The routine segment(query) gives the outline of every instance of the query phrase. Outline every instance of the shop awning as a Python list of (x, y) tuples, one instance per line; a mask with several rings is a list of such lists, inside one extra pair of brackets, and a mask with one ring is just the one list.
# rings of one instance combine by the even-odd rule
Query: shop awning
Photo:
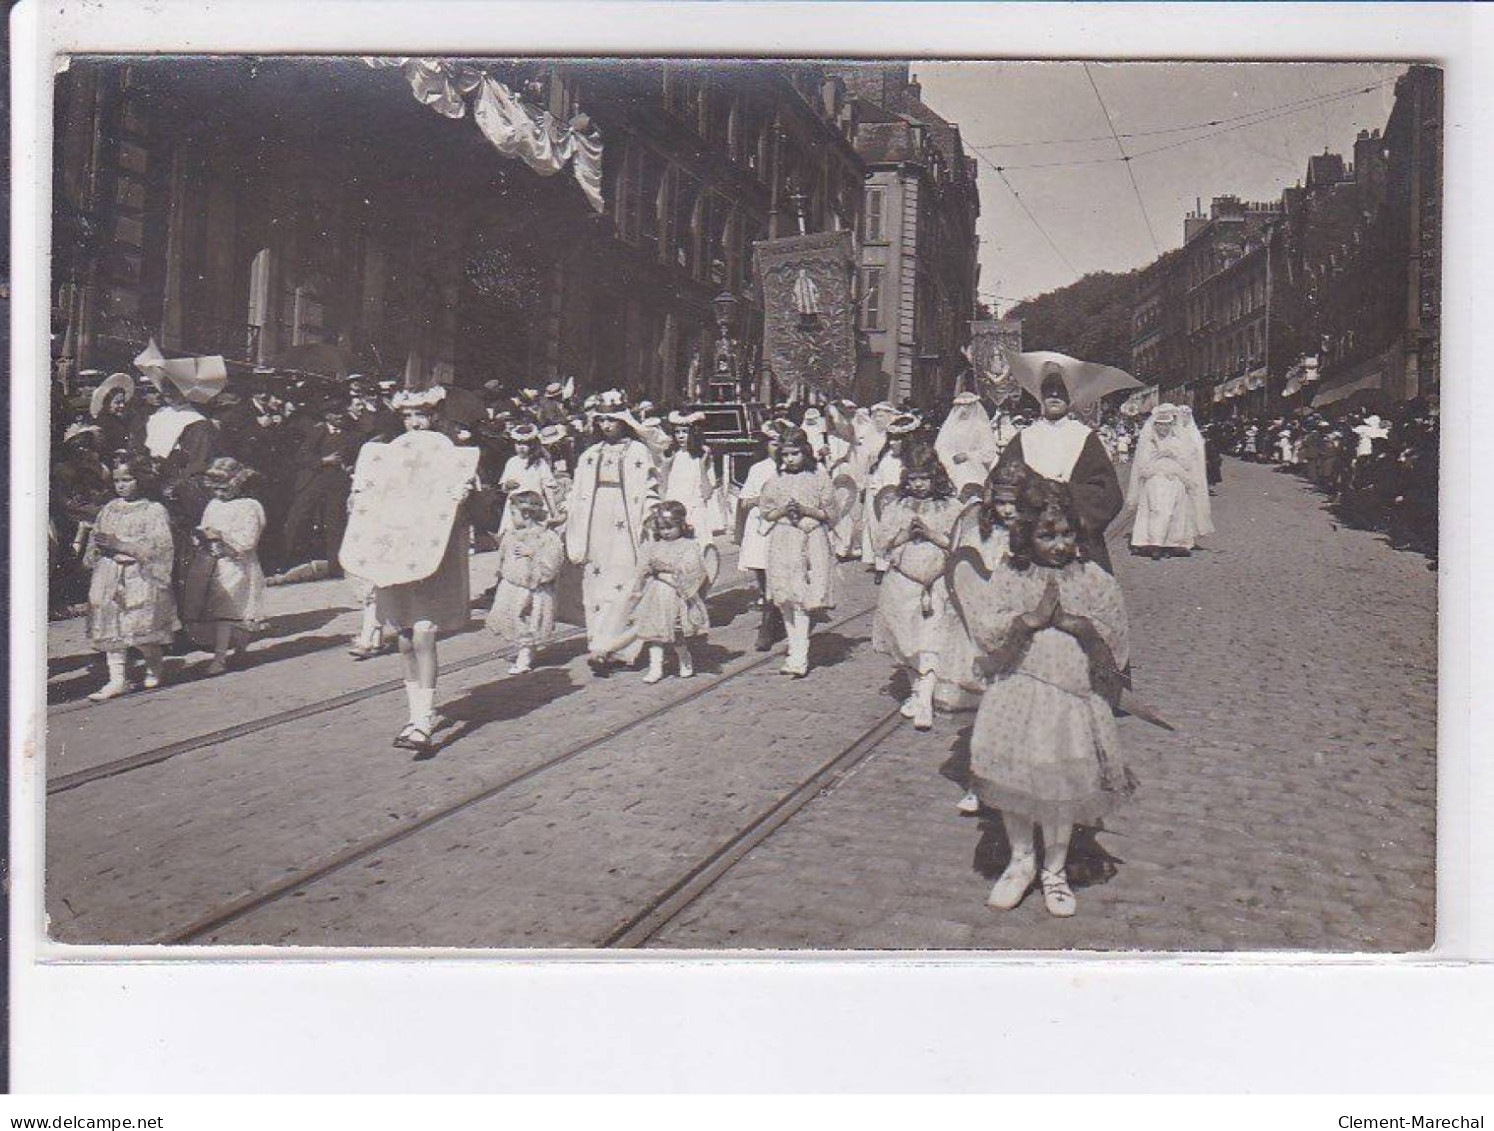
[(1371, 372), (1348, 382), (1322, 389), (1315, 396), (1312, 403), (1314, 408), (1325, 406), (1347, 398), (1357, 393), (1365, 391), (1380, 391), (1383, 387), (1384, 370), (1377, 368)]

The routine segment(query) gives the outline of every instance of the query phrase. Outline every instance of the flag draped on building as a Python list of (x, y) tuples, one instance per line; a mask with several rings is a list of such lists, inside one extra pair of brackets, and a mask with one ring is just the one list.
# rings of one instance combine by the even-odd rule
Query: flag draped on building
[(601, 186), (603, 146), (601, 136), (585, 115), (579, 115), (569, 123), (560, 123), (548, 112), (527, 106), (512, 90), (472, 65), (434, 58), (364, 57), (365, 63), (374, 68), (399, 68), (407, 80), (417, 101), (454, 121), (467, 115), (467, 98), (473, 94), (472, 117), (489, 142), (503, 157), (520, 160), (540, 176), (551, 176), (568, 166), (594, 211), (606, 210)]

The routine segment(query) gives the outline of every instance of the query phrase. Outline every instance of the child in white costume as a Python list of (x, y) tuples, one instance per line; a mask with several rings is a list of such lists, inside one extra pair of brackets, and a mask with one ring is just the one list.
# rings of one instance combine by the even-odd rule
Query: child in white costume
[(141, 497), (144, 467), (124, 459), (113, 467), (112, 477), (116, 496), (100, 510), (90, 534), (83, 564), (93, 569), (89, 592), (88, 635), (93, 648), (106, 654), (109, 677), (106, 686), (88, 697), (97, 703), (128, 692), (127, 663), (129, 648), (138, 648), (146, 662), (145, 688), (156, 688), (163, 678), (164, 646), (171, 641), (178, 624), (171, 583), (175, 551), (168, 514), (162, 503)]
[(782, 672), (800, 678), (807, 675), (811, 619), (834, 607), (836, 591), (836, 566), (828, 533), (837, 516), (834, 489), (826, 473), (815, 466), (808, 437), (798, 427), (785, 431), (778, 453), (778, 475), (764, 487), (759, 504), (763, 520), (770, 524), (767, 575), (767, 596), (783, 616), (789, 639), (788, 655)]
[[(973, 639), (982, 652), (981, 670), (991, 681), (978, 710), (971, 738), (971, 778), (980, 802), (1001, 812), (1012, 854), (987, 903), (1004, 911), (1016, 907), (1037, 880), (1048, 912), (1061, 918), (1073, 915), (1078, 907), (1064, 868), (1075, 823), (1099, 820), (1134, 791), (1136, 781), (1123, 763), (1113, 711), (1129, 651), (1126, 611), (1118, 581), (1094, 563), (1082, 559), (1079, 515), (1065, 484), (1033, 478), (1022, 486), (1006, 561), (984, 580), (969, 562), (957, 560), (951, 571), (951, 588)], [(1037, 860), (1036, 831), (1043, 831), (1042, 861)]]
[(649, 667), (644, 683), (658, 683), (664, 676), (664, 646), (673, 646), (681, 679), (695, 675), (689, 641), (704, 636), (709, 628), (709, 616), (703, 595), (709, 578), (701, 546), (688, 523), (686, 507), (670, 499), (657, 505), (646, 523), (649, 536), (640, 549), (639, 575), (635, 585), (630, 621), (633, 633), (648, 646)]
[(203, 479), (213, 495), (205, 508), (194, 535), (200, 546), (189, 568), (186, 590), (202, 595), (201, 605), (193, 610), (191, 621), (212, 628), (214, 657), (207, 674), (216, 675), (226, 670), (230, 646), (241, 656), (251, 635), (262, 628), (266, 591), (265, 577), (256, 550), (266, 523), (265, 511), (258, 501), (240, 494), (252, 473), (236, 459), (221, 457), (208, 466)]
[(777, 610), (766, 598), (769, 524), (764, 523), (761, 517), (759, 503), (763, 489), (778, 474), (776, 459), (780, 436), (785, 428), (792, 427), (787, 422), (769, 421), (762, 429), (765, 457), (749, 467), (738, 497), (738, 507), (743, 512), (738, 566), (745, 571), (750, 571), (756, 576), (762, 607), (762, 617), (755, 646), (757, 651), (769, 651), (778, 637)]
[[(394, 746), (427, 754), (436, 747), (433, 738), (437, 720), (434, 704), (438, 673), (437, 634), (465, 627), (470, 618), (470, 589), (468, 556), (470, 529), (463, 513), (459, 510), (441, 560), (432, 574), (417, 581), (375, 588), (375, 607), (380, 623), (397, 634), (411, 719), (395, 737)], [(423, 391), (401, 391), (392, 400), (392, 406), (401, 413), (406, 434), (436, 429), (439, 406), (445, 395), (444, 387), (438, 385)], [(463, 499), (470, 490), (470, 483), (464, 486)]]
[(907, 671), (914, 688), (902, 711), (919, 731), (931, 729), (935, 674), (947, 601), (944, 579), (952, 533), (962, 510), (949, 478), (935, 450), (925, 444), (911, 444), (904, 452), (902, 478), (896, 495), (880, 509), (876, 533), (877, 552), (889, 565), (880, 593), (871, 639), (875, 651), (890, 656)]
[(553, 636), (555, 619), (555, 583), (566, 556), (560, 535), (549, 526), (550, 512), (543, 497), (536, 492), (522, 490), (509, 497), (510, 525), (499, 541), (498, 581), (493, 602), (485, 621), (486, 627), (501, 639), (519, 645), (516, 658), (508, 673), (521, 674), (533, 669), (535, 649)]
[(682, 504), (686, 512), (686, 521), (704, 544), (726, 530), (726, 512), (723, 495), (710, 448), (703, 441), (700, 431), (706, 417), (703, 412), (685, 413), (671, 412), (668, 419), (672, 435), (672, 444), (661, 469), (662, 497)]

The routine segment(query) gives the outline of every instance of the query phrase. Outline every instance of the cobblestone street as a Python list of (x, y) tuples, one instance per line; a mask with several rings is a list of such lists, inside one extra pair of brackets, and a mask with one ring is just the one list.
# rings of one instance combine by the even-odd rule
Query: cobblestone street
[[(594, 680), (574, 639), (555, 643), (537, 671), (511, 678), (490, 636), (477, 630), (443, 641), (440, 703), (453, 724), (438, 755), (422, 762), (388, 744), (402, 719), (396, 659), (352, 665), (338, 647), (355, 625), (345, 587), (326, 582), (276, 593), (290, 636), (256, 645), (248, 669), (91, 707), (75, 701), (89, 687), (77, 623), (53, 625), (49, 778), (60, 787), (48, 804), (48, 904), (54, 937), (65, 942), (205, 941), (343, 945), (594, 946), (610, 938), (897, 707), (887, 661), (869, 649), (874, 586), (851, 564), (832, 623), (815, 634), (811, 677), (790, 681), (750, 646), (757, 622), (741, 575), (728, 570), (712, 599), (713, 629), (696, 679), (643, 686), (637, 673)], [(1034, 897), (1007, 915), (986, 909), (984, 895), (1007, 855), (999, 819), (956, 814), (967, 717), (940, 718), (930, 735), (899, 725), (866, 758), (741, 856), (647, 941), (651, 947), (1089, 948), (1409, 950), (1433, 942), (1437, 576), (1419, 555), (1394, 551), (1378, 535), (1339, 526), (1307, 484), (1265, 466), (1229, 462), (1214, 504), (1218, 531), (1192, 558), (1150, 561), (1113, 544), (1132, 619), (1135, 688), (1177, 731), (1123, 718), (1120, 736), (1143, 786), (1135, 801), (1075, 849), (1078, 918), (1052, 920)], [(112, 773), (106, 764), (138, 755), (142, 763)], [(189, 741), (231, 727), (211, 745)]]

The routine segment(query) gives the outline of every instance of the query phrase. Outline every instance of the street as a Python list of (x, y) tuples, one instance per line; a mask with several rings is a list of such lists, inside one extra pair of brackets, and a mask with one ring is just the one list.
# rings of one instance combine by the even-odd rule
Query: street
[[(1076, 844), (1070, 865), (1081, 910), (1074, 920), (1053, 920), (1034, 896), (1007, 914), (983, 904), (1007, 854), (999, 818), (956, 813), (969, 716), (940, 717), (930, 735), (888, 720), (898, 702), (889, 662), (869, 647), (876, 590), (858, 562), (843, 565), (840, 605), (813, 639), (810, 677), (791, 681), (751, 645), (756, 625), (748, 579), (729, 567), (715, 586), (709, 643), (697, 651), (698, 678), (645, 686), (636, 672), (592, 678), (574, 629), (548, 648), (535, 672), (508, 677), (509, 656), (479, 627), (442, 642), (438, 704), (451, 723), (439, 752), (422, 761), (389, 745), (402, 720), (398, 659), (351, 663), (342, 650), (357, 621), (347, 583), (325, 582), (274, 590), (275, 638), (256, 643), (247, 667), (209, 681), (198, 653), (161, 690), (91, 706), (80, 698), (101, 680), (76, 621), (51, 625), (47, 905), (57, 941), (488, 947), (1141, 949), (1405, 951), (1433, 943), (1437, 577), (1421, 556), (1392, 550), (1379, 535), (1339, 525), (1307, 483), (1267, 466), (1228, 461), (1213, 504), (1217, 530), (1192, 557), (1150, 561), (1111, 544), (1131, 615), (1134, 688), (1176, 731), (1123, 717), (1120, 736), (1142, 786), (1133, 803)], [(473, 592), (487, 584), (492, 564), (477, 558)]]

